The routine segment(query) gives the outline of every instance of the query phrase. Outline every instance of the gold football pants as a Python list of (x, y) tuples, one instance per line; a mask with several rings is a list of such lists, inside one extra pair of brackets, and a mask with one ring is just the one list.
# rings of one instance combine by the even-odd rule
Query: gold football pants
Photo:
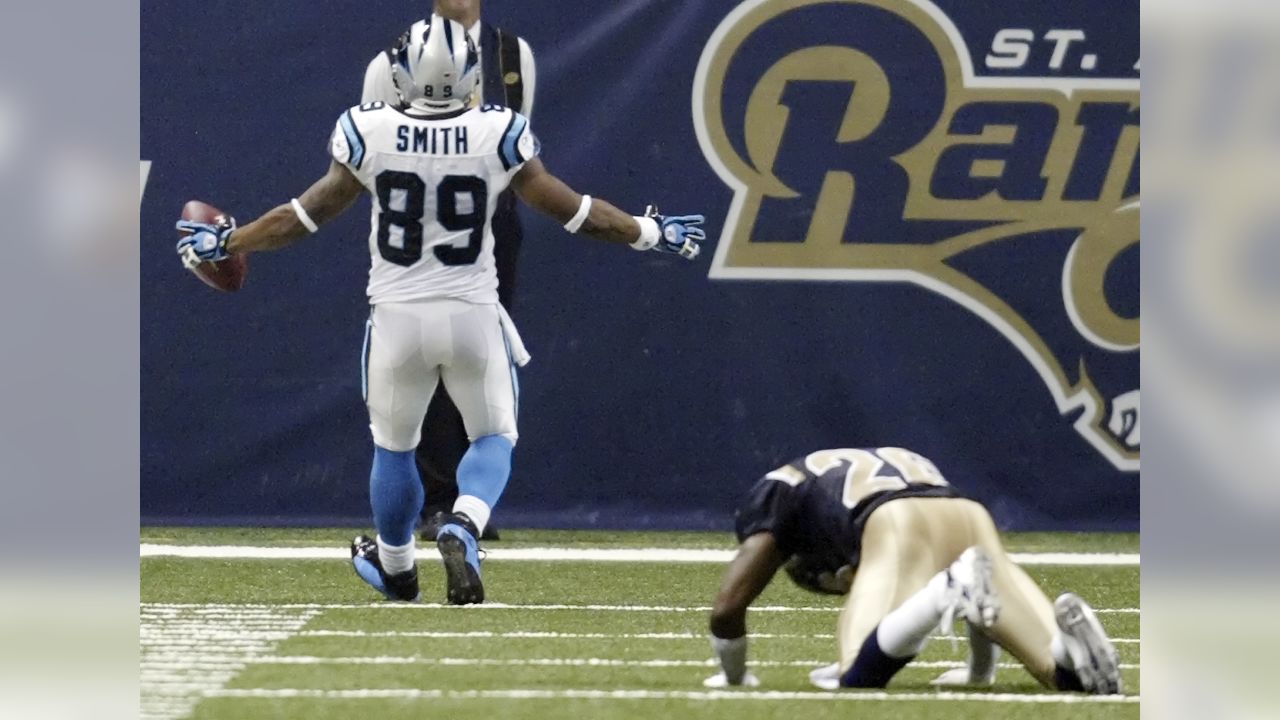
[(842, 672), (848, 671), (867, 637), (887, 614), (925, 586), (932, 577), (953, 563), (966, 548), (977, 545), (986, 551), (993, 561), (993, 582), (1001, 602), (1001, 612), (994, 626), (986, 630), (987, 635), (1021, 662), (1045, 687), (1054, 688), (1054, 661), (1049, 651), (1051, 639), (1057, 628), (1052, 603), (1024, 571), (1007, 557), (990, 515), (983, 506), (973, 500), (949, 498), (907, 498), (890, 501), (873, 512), (866, 523), (862, 538), (860, 563), (838, 622), (837, 639)]

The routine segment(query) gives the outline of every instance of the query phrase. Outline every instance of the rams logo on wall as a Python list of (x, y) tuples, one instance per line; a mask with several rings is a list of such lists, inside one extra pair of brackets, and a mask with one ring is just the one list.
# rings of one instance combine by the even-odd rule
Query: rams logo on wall
[[(703, 153), (735, 195), (710, 271), (711, 278), (807, 281), (910, 282), (943, 295), (980, 316), (1018, 348), (1043, 378), (1057, 406), (1083, 436), (1121, 471), (1138, 470), (1140, 445), (1138, 414), (1139, 95), (1135, 56), (1124, 61), (1128, 73), (1097, 73), (1098, 58), (1070, 46), (1084, 31), (1053, 30), (1037, 38), (1031, 29), (1000, 30), (984, 63), (989, 68), (1028, 62), (1030, 40), (1053, 40), (1041, 77), (976, 72), (969, 48), (952, 19), (927, 0), (747, 0), (723, 20), (703, 51), (694, 84), (693, 116)], [(1074, 78), (1060, 71), (1068, 61), (1090, 72)], [(1118, 378), (1128, 387), (1099, 387), (1098, 377)], [(1096, 16), (1079, 18), (1082, 23), (1106, 21)]]

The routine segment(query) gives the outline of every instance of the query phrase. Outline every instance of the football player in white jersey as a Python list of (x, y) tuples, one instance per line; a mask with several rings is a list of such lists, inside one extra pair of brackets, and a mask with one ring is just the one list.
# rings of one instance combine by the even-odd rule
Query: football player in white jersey
[(405, 109), (377, 102), (351, 108), (340, 116), (329, 146), (332, 159), (328, 173), (298, 197), (240, 228), (180, 221), (178, 227), (188, 232), (176, 249), (186, 265), (223, 260), (230, 254), (276, 250), (295, 242), (346, 210), (365, 191), (374, 195), (369, 243), (372, 260), (368, 288), (372, 309), (364, 346), (364, 384), (375, 450), (369, 486), (377, 539), (357, 538), (352, 545), (353, 562), (360, 577), (392, 600), (412, 601), (420, 596), (412, 532), (425, 498), (414, 459), (426, 409), (438, 382), (443, 381), (461, 412), (471, 444), (458, 469), (459, 497), (436, 542), (445, 562), (448, 601), (459, 605), (484, 601), (477, 540), (506, 485), (516, 438), (517, 367), (530, 359), (497, 297), (490, 221), (497, 195), (509, 185), (527, 204), (563, 223), (568, 232), (693, 259), (699, 254), (703, 216), (630, 215), (601, 200), (578, 194), (548, 172), (538, 158), (539, 145), (524, 115), (500, 106), (468, 107), (477, 79), (475, 45), (460, 23), (433, 15), (427, 24), (417, 24), (394, 51), (393, 77)]
[[(440, 16), (460, 22), (477, 46), (480, 58), (477, 72), (479, 79), (471, 104), (500, 104), (517, 111), (532, 122), (537, 86), (537, 69), (534, 54), (526, 40), (510, 30), (482, 20), (482, 0), (433, 0), (434, 12)], [(441, 386), (433, 397), (423, 427), (423, 437), (416, 456), (427, 499), (419, 528), (419, 540), (436, 540), (440, 528), (458, 496), (456, 469), (469, 445), (462, 417), (446, 388)], [(498, 281), (499, 301), (508, 312), (514, 312), (520, 249), (524, 242), (524, 227), (517, 208), (518, 199), (509, 188), (498, 196), (497, 205), (490, 223), (495, 239), (494, 252)], [(381, 51), (369, 62), (364, 76), (360, 103), (367, 104), (378, 101), (399, 106), (401, 99), (392, 76), (393, 55), (399, 44), (398, 40), (390, 49)], [(482, 540), (499, 536), (491, 518)]]

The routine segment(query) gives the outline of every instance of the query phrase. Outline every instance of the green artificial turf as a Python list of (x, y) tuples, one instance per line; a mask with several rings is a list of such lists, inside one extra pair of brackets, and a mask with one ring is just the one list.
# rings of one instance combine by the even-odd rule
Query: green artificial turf
[[(752, 613), (750, 656), (763, 683), (760, 689), (708, 695), (700, 682), (712, 673), (704, 607), (711, 603), (724, 567), (708, 563), (490, 561), (484, 565), (489, 607), (443, 608), (443, 570), (431, 564), (420, 567), (425, 606), (382, 602), (341, 560), (215, 560), (150, 557), (141, 559), (143, 703), (156, 716), (246, 720), (273, 718), (452, 718), (729, 719), (758, 718), (975, 719), (1138, 718), (1138, 704), (992, 702), (939, 697), (929, 681), (946, 668), (920, 664), (963, 662), (966, 644), (937, 639), (890, 685), (890, 698), (847, 691), (830, 699), (807, 684), (809, 667), (835, 660), (835, 626), (840, 599), (806, 594), (780, 577), (755, 604), (790, 610)], [(1050, 597), (1071, 589), (1101, 609), (1135, 609), (1140, 604), (1138, 566), (1030, 566), (1028, 572)], [(505, 531), (501, 547), (733, 547), (725, 534)], [(144, 529), (143, 542), (170, 544), (229, 544), (286, 547), (343, 544), (352, 530), (156, 529)], [(1029, 534), (1009, 537), (1010, 548), (1026, 552), (1136, 552), (1137, 536)], [(1101, 613), (1125, 665), (1140, 665), (1139, 612)], [(977, 693), (1050, 698), (1020, 666), (1000, 669), (995, 686)], [(1138, 668), (1123, 670), (1128, 694), (1140, 691)], [(647, 692), (649, 697), (617, 697), (616, 691)], [(928, 694), (919, 700), (892, 700), (905, 694)], [(769, 698), (768, 691), (802, 695)]]

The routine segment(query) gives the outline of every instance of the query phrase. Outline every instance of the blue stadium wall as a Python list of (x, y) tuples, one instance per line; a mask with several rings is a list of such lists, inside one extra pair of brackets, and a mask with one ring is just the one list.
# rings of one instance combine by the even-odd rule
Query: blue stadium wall
[[(521, 434), (511, 483), (496, 516), (504, 527), (729, 528), (736, 499), (754, 477), (817, 448), (899, 445), (925, 454), (1009, 529), (1137, 530), (1139, 517), (1138, 3), (1106, 0), (1030, 4), (1021, 0), (669, 1), (487, 0), (487, 17), (526, 36), (539, 60), (535, 127), (548, 166), (577, 188), (638, 212), (650, 201), (669, 211), (706, 213), (710, 236), (702, 259), (688, 263), (575, 238), (528, 210), (515, 316), (535, 360), (521, 372)], [(291, 250), (253, 257), (248, 285), (235, 295), (214, 294), (183, 270), (172, 253), (173, 221), (185, 200), (200, 197), (246, 220), (301, 192), (327, 168), (326, 141), (340, 111), (357, 102), (366, 61), (425, 11), (426, 4), (392, 0), (274, 2), (154, 1), (142, 10), (142, 516), (148, 523), (366, 524), (370, 440), (360, 392), (359, 361), (366, 307), (368, 200)]]

